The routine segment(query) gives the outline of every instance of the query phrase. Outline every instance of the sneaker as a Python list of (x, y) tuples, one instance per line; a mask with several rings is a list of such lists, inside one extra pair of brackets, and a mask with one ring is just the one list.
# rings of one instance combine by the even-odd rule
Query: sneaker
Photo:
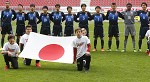
[(8, 68), (10, 67), (6, 66), (5, 65), (4, 70), (8, 70)]
[(142, 50), (140, 49), (137, 51), (142, 52)]
[(133, 52), (137, 52), (134, 48)]
[(41, 67), (40, 63), (36, 63), (36, 67)]
[(88, 73), (89, 71), (90, 70), (85, 70), (85, 73)]
[(109, 51), (111, 51), (111, 49), (106, 50)]
[(97, 51), (96, 47), (95, 49), (94, 47), (93, 52)]
[(122, 50), (121, 51), (121, 52), (125, 52), (127, 50), (124, 49)]
[(103, 53), (105, 51), (103, 47), (101, 50)]
[(146, 54), (149, 54), (149, 49), (147, 49), (146, 52)]
[(116, 51), (119, 51), (119, 49), (116, 49)]

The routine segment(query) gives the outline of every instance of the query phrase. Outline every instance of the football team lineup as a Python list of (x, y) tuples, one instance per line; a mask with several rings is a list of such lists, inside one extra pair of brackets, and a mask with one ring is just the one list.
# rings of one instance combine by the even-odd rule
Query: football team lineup
[[(101, 71), (103, 76), (108, 78), (112, 81), (111, 75), (109, 73), (116, 75), (116, 77), (120, 75), (120, 79), (124, 72), (125, 73), (124, 69), (128, 72), (125, 76), (129, 78), (128, 74), (132, 75), (132, 72), (138, 73), (139, 71), (146, 72), (145, 69), (149, 69), (150, 43), (150, 38), (149, 21), (150, 13), (147, 9), (147, 3), (143, 2), (141, 5), (142, 10), (136, 11), (132, 10), (132, 4), (127, 2), (126, 7), (126, 11), (120, 12), (116, 11), (117, 6), (116, 2), (111, 4), (111, 10), (109, 10), (105, 16), (101, 11), (101, 7), (96, 5), (95, 9), (95, 13), (91, 14), (90, 12), (86, 11), (86, 4), (81, 4), (81, 11), (76, 14), (72, 14), (72, 7), (68, 5), (67, 9), (68, 13), (64, 14), (60, 9), (61, 5), (56, 3), (55, 7), (55, 11), (51, 13), (48, 12), (48, 7), (43, 5), (42, 10), (43, 11), (39, 16), (39, 13), (35, 11), (35, 4), (30, 4), (30, 11), (26, 13), (23, 10), (23, 5), (21, 4), (18, 5), (18, 11), (11, 9), (9, 0), (5, 2), (6, 8), (1, 13), (1, 24), (0, 28), (2, 36), (0, 36), (1, 40), (1, 52), (3, 56), (0, 57), (1, 60), (4, 60), (4, 62), (0, 64), (0, 69), (9, 70), (15, 73), (15, 72), (10, 69), (17, 69), (17, 71), (21, 72), (21, 70), (26, 71), (30, 74), (34, 72), (29, 69), (34, 69), (41, 73), (43, 72), (38, 69), (42, 69), (48, 72), (46, 69), (51, 69), (57, 76), (56, 69), (64, 73), (62, 70), (69, 70), (65, 73), (70, 73), (70, 69), (72, 71), (76, 69), (79, 71), (83, 71), (93, 77), (99, 78), (95, 76), (98, 76)], [(50, 63), (51, 62), (67, 63), (74, 64), (73, 66), (64, 64)], [(135, 16), (140, 16), (140, 22), (135, 22)], [(118, 22), (118, 17), (124, 20), (124, 22)], [(34, 65), (38, 68), (32, 67), (32, 62), (35, 60)], [(102, 69), (103, 69), (107, 70), (106, 75)], [(75, 76), (77, 77), (78, 73), (79, 72), (75, 72)], [(59, 64), (63, 68), (57, 68)], [(24, 72), (20, 75), (23, 77)], [(104, 20), (108, 20), (108, 22), (104, 22)], [(100, 61), (101, 65), (97, 65)], [(43, 61), (49, 61), (49, 63)], [(39, 81), (45, 81), (44, 79)], [(114, 70), (109, 70), (109, 68), (112, 69)], [(145, 77), (140, 76), (144, 79)], [(124, 71), (122, 74), (121, 71)], [(134, 69), (135, 71), (131, 70)], [(138, 79), (138, 77), (135, 78)]]
[[(35, 11), (35, 4), (30, 4), (30, 11), (26, 14), (23, 10), (23, 5), (19, 4), (18, 7), (19, 12), (15, 12), (14, 10), (10, 8), (10, 2), (6, 0), (6, 9), (1, 12), (1, 31), (2, 37), (1, 42), (2, 50), (2, 54), (4, 54), (4, 58), (6, 63), (5, 70), (9, 69), (10, 68), (9, 61), (11, 61), (13, 69), (18, 69), (18, 56), (21, 50), (22, 52), (24, 48), (25, 47), (29, 37), (30, 32), (34, 32), (36, 33), (38, 32), (37, 23), (38, 25), (41, 21), (41, 25), (40, 34), (56, 36), (68, 36), (72, 36), (76, 35), (77, 37), (78, 38), (73, 41), (74, 53), (73, 63), (77, 62), (78, 71), (82, 71), (84, 67), (85, 71), (88, 71), (90, 67), (91, 55), (90, 56), (91, 46), (89, 38), (88, 40), (89, 34), (89, 26), (88, 21), (90, 20), (94, 20), (94, 47), (93, 52), (97, 51), (97, 40), (100, 36), (101, 47), (101, 51), (104, 52), (104, 36), (103, 21), (105, 20), (109, 20), (108, 37), (108, 47), (107, 51), (111, 51), (112, 39), (112, 37), (115, 37), (116, 41), (116, 51), (119, 51), (119, 46), (120, 42), (119, 38), (118, 17), (124, 19), (125, 27), (124, 35), (125, 37), (124, 42), (124, 46), (123, 50), (120, 51), (122, 52), (126, 52), (126, 47), (128, 39), (129, 34), (131, 35), (133, 48), (133, 52), (137, 52), (136, 49), (136, 44), (135, 40), (136, 30), (134, 24), (135, 23), (134, 18), (135, 16), (139, 16), (140, 18), (141, 25), (139, 35), (139, 41), (138, 43), (139, 47), (138, 52), (142, 52), (141, 48), (142, 44), (142, 41), (146, 35), (147, 43), (147, 52), (150, 57), (149, 51), (150, 49), (149, 44), (150, 46), (149, 38), (150, 32), (148, 31), (149, 29), (149, 19), (150, 15), (148, 11), (147, 10), (147, 3), (144, 2), (141, 4), (142, 10), (136, 11), (134, 11), (130, 8), (132, 8), (132, 4), (131, 3), (127, 3), (126, 8), (127, 6), (127, 10), (123, 12), (120, 12), (116, 11), (116, 7), (117, 7), (116, 3), (112, 3), (111, 6), (112, 9), (107, 12), (106, 16), (102, 13), (100, 13), (101, 7), (96, 5), (95, 10), (95, 14), (91, 15), (90, 12), (86, 11), (86, 4), (81, 4), (81, 7), (82, 11), (78, 12), (76, 16), (76, 14), (72, 14), (72, 7), (70, 6), (67, 7), (68, 14), (64, 14), (64, 13), (60, 11), (60, 4), (56, 4), (55, 7), (55, 11), (50, 14), (49, 12), (48, 14), (48, 8), (47, 6), (43, 6), (42, 10), (44, 11), (39, 16), (38, 12)], [(12, 28), (11, 21), (16, 19), (16, 34), (17, 38), (16, 43), (14, 42), (15, 38), (13, 34), (13, 30)], [(24, 57), (24, 63), (25, 65), (29, 65), (31, 64), (31, 60), (30, 56), (29, 58)], [(79, 23), (79, 28), (74, 29), (74, 21)], [(5, 36), (6, 34), (10, 34), (8, 37), (8, 42), (4, 44)], [(41, 68), (40, 61), (36, 60), (36, 66)], [(50, 25), (50, 21), (54, 22), (53, 23), (53, 28), (51, 33)], [(63, 34), (62, 22), (65, 21), (65, 27), (64, 32)], [(28, 21), (28, 25), (26, 27), (25, 24), (26, 19)], [(87, 36), (87, 38), (86, 38), (82, 36)]]
[[(110, 8), (105, 15), (101, 12), (101, 6), (95, 6), (95, 13), (93, 14), (86, 10), (87, 4), (81, 4), (81, 11), (77, 12), (77, 14), (72, 14), (73, 7), (69, 6), (67, 8), (68, 13), (66, 15), (62, 10), (60, 12), (61, 4), (55, 4), (55, 10), (51, 13), (48, 12), (48, 6), (42, 6), (42, 13), (35, 11), (36, 5), (34, 4), (30, 4), (30, 12), (24, 12), (22, 4), (17, 4), (18, 10), (12, 10), (10, 1), (6, 1), (5, 4), (6, 8), (1, 12), (1, 20), (0, 24), (1, 36), (1, 53), (0, 60), (3, 61), (0, 65), (0, 77), (2, 74), (1, 81), (9, 82), (16, 81), (33, 81), (44, 82), (49, 81), (56, 82), (60, 81), (65, 82), (100, 82), (98, 81), (107, 82), (127, 82), (131, 81), (140, 82), (149, 82), (149, 78), (150, 70), (149, 71), (150, 62), (149, 58), (150, 54), (150, 38), (149, 21), (150, 13), (147, 9), (148, 4), (145, 2), (141, 2), (141, 10), (136, 11), (132, 10), (132, 3), (126, 3), (126, 10), (122, 12), (116, 11), (117, 3), (111, 3)], [(140, 19), (139, 22), (135, 22), (135, 16), (139, 16)], [(120, 18), (125, 21), (119, 23), (119, 17)], [(104, 22), (105, 19), (109, 22)]]

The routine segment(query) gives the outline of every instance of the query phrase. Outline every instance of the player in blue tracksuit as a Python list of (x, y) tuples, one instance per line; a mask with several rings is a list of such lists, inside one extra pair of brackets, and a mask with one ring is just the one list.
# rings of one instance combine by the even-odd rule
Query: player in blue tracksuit
[(143, 10), (137, 11), (137, 13), (140, 18), (141, 26), (140, 25), (139, 39), (139, 43), (138, 41), (139, 46), (139, 50), (137, 51), (141, 51), (142, 39), (144, 39), (145, 35), (147, 31), (148, 29), (149, 31), (149, 24), (148, 26), (149, 22), (150, 13), (147, 9), (147, 3), (143, 2), (141, 5), (142, 9)]
[(116, 6), (117, 8), (116, 3), (112, 3), (111, 6), (112, 10), (109, 10), (106, 15), (106, 19), (109, 20), (109, 24), (108, 35), (109, 39), (108, 44), (108, 51), (111, 51), (112, 37), (114, 36), (116, 39), (116, 47), (117, 45), (116, 51), (118, 51), (119, 47), (119, 34), (118, 21), (118, 17), (123, 18), (124, 18), (120, 12), (116, 11)]
[(16, 39), (17, 44), (19, 44), (20, 36), (22, 36), (25, 32), (25, 26), (26, 14), (27, 13), (23, 12), (23, 5), (19, 4), (18, 6), (19, 12), (16, 13), (16, 26), (17, 24), (16, 28), (16, 32), (17, 40)]
[(2, 31), (1, 32), (2, 36), (1, 43), (1, 47), (3, 47), (5, 35), (8, 34), (13, 34), (12, 25), (11, 23), (13, 19), (14, 21), (16, 17), (16, 14), (14, 10), (10, 8), (10, 3), (11, 2), (7, 1), (5, 2), (6, 8), (6, 9), (1, 12), (1, 28), (0, 28)]
[(32, 26), (32, 32), (36, 32), (37, 34), (37, 22), (38, 20), (36, 19), (39, 19), (39, 16), (38, 12), (35, 11), (35, 5), (34, 4), (30, 4), (30, 12), (27, 13), (27, 16), (28, 24)]
[(72, 12), (72, 7), (70, 6), (67, 7), (68, 14), (65, 15), (65, 21), (66, 19), (65, 25), (64, 36), (73, 36), (74, 34), (74, 26), (73, 28), (74, 24), (73, 22), (76, 20), (76, 15), (74, 14), (72, 14), (71, 10)]
[(77, 15), (76, 19), (79, 18), (79, 27), (81, 28), (85, 28), (87, 31), (87, 35), (85, 35), (89, 37), (89, 31), (88, 24), (88, 20), (91, 20), (92, 18), (92, 17), (90, 13), (91, 12), (86, 11), (86, 4), (81, 4), (82, 11), (78, 12)]
[(48, 7), (47, 6), (43, 6), (42, 11), (43, 9), (43, 13), (41, 13), (39, 21), (36, 23), (38, 23), (42, 22), (41, 27), (40, 34), (49, 35), (51, 35), (50, 24), (51, 19), (52, 21), (52, 17), (50, 13), (48, 13)]
[(53, 26), (53, 30), (52, 35), (55, 36), (62, 36), (62, 23), (65, 19), (65, 17), (64, 13), (60, 11), (60, 4), (57, 4), (55, 5), (56, 11), (52, 12), (52, 17), (53, 19), (52, 20), (54, 24)]
[(92, 51), (96, 51), (97, 49), (96, 48), (97, 42), (97, 38), (100, 37), (101, 41), (101, 51), (104, 51), (104, 40), (103, 36), (104, 38), (103, 26), (103, 22), (105, 19), (105, 15), (102, 13), (100, 13), (101, 7), (99, 6), (97, 6), (95, 7), (96, 13), (92, 15), (92, 19), (94, 20), (94, 50)]

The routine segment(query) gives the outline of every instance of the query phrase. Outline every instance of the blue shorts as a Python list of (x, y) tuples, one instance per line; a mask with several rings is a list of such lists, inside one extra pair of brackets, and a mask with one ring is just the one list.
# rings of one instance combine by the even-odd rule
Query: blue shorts
[(71, 25), (71, 27), (67, 27), (66, 25), (64, 32), (65, 35), (68, 36), (72, 36), (74, 33), (74, 29)]
[(97, 37), (103, 38), (104, 36), (103, 29), (102, 25), (101, 27), (94, 27), (94, 38), (99, 38)]
[(146, 33), (149, 29), (149, 27), (140, 27), (139, 37), (142, 39), (144, 39)]
[(8, 23), (3, 23), (2, 25), (2, 29), (1, 34), (13, 34), (12, 25)]
[(51, 32), (50, 27), (41, 27), (40, 34), (49, 35), (51, 35)]
[(21, 35), (25, 34), (25, 25), (17, 25), (16, 30), (16, 36), (23, 36)]
[(112, 36), (116, 37), (119, 37), (119, 30), (118, 25), (109, 25), (108, 36), (109, 37), (114, 37)]
[(53, 27), (53, 31), (52, 35), (55, 36), (62, 36), (62, 26), (60, 25), (54, 25)]

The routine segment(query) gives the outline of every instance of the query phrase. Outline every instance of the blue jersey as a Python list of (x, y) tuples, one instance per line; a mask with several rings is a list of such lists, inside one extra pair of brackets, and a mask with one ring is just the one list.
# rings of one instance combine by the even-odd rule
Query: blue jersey
[(77, 15), (76, 19), (79, 18), (79, 26), (88, 26), (88, 20), (91, 20), (92, 18), (91, 14), (87, 11), (83, 12), (81, 11), (77, 13)]
[(14, 10), (10, 9), (6, 9), (2, 11), (1, 14), (1, 23), (7, 23), (11, 24), (11, 21), (14, 20), (15, 20), (16, 16), (16, 14)]
[(118, 25), (118, 17), (123, 18), (124, 18), (122, 14), (120, 12), (116, 11), (110, 11), (110, 10), (107, 12), (106, 19), (109, 20), (109, 24), (112, 25)]
[(35, 12), (28, 12), (27, 14), (28, 24), (33, 25), (31, 26), (36, 26), (37, 24), (37, 19), (39, 19), (39, 15), (38, 12), (34, 11)]
[(65, 21), (66, 19), (65, 25), (68, 27), (73, 27), (73, 22), (75, 21), (76, 15), (74, 14), (66, 14), (65, 17)]
[(104, 25), (103, 24), (104, 19), (105, 21), (105, 15), (102, 13), (95, 13), (97, 14), (93, 14), (92, 17), (94, 20), (94, 26), (97, 27)]
[(148, 12), (142, 11), (137, 11), (139, 18), (140, 16), (141, 27), (149, 27), (149, 24), (148, 26), (149, 22), (150, 12), (146, 11)]
[(46, 13), (45, 15), (45, 13), (41, 13), (40, 18), (38, 22), (38, 23), (42, 22), (41, 26), (46, 27), (50, 27), (50, 20), (52, 20), (52, 17), (50, 13)]
[(25, 25), (26, 15), (24, 12), (19, 12), (17, 13), (16, 14), (16, 22), (17, 20), (16, 25)]
[(65, 16), (63, 12), (58, 12), (54, 11), (56, 12), (52, 12), (52, 19), (54, 20), (52, 20), (54, 23), (54, 25), (61, 25), (62, 23), (63, 20), (64, 22)]

